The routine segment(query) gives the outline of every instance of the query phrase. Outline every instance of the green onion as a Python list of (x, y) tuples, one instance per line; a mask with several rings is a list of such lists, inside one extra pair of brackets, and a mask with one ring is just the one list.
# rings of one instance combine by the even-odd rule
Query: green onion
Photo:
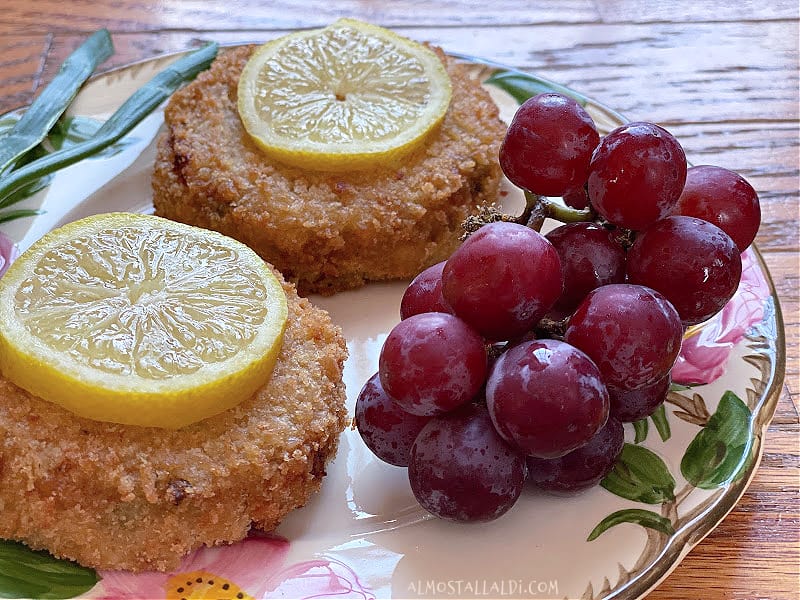
[(43, 176), (73, 164), (115, 143), (132, 129), (184, 83), (191, 80), (199, 73), (209, 67), (216, 56), (218, 48), (217, 43), (211, 43), (171, 64), (133, 94), (100, 128), (93, 137), (86, 141), (62, 150), (54, 152), (23, 166), (0, 179), (0, 209), (19, 201), (12, 195), (16, 190)]
[(53, 80), (34, 101), (9, 133), (0, 141), (0, 175), (14, 165), (29, 151), (43, 141), (50, 130), (72, 101), (82, 85), (99, 64), (111, 56), (114, 50), (108, 30), (103, 29), (94, 33), (76, 50), (68, 57)]
[(18, 209), (16, 210), (11, 210), (0, 212), (0, 223), (2, 223), (16, 219), (44, 214), (45, 211), (38, 209)]

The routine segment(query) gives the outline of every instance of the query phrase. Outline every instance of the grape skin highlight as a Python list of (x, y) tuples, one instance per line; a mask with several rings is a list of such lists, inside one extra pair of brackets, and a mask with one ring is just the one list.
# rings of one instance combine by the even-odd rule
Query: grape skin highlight
[(464, 241), (448, 260), (443, 271), (442, 294), (458, 316), (466, 321), (490, 341), (507, 340), (524, 334), (547, 313), (561, 294), (563, 286), (560, 260), (554, 247), (539, 233), (525, 226), (506, 222), (496, 222), (485, 225)]
[(759, 198), (753, 187), (741, 176), (724, 168), (710, 165), (700, 165), (688, 169), (686, 183), (673, 214), (677, 214), (699, 218), (712, 223), (727, 233), (735, 242), (740, 252), (744, 252), (753, 241), (760, 226), (761, 215)]
[(484, 384), (487, 372), (487, 356), (482, 338), (463, 321), (452, 315), (444, 313), (422, 313), (399, 322), (390, 333), (385, 341), (379, 357), (379, 373), (382, 386), (404, 411), (421, 416), (429, 416), (446, 412), (472, 400)]
[(663, 404), (669, 391), (672, 377), (668, 374), (660, 380), (649, 386), (635, 390), (621, 390), (608, 386), (611, 402), (611, 415), (623, 423), (639, 421), (653, 414), (657, 408)]
[(556, 495), (570, 495), (587, 489), (599, 483), (612, 469), (624, 446), (624, 432), (622, 423), (610, 416), (605, 426), (584, 445), (561, 457), (553, 459), (527, 457), (528, 480), (541, 489)]
[(597, 289), (590, 293), (569, 320), (564, 340), (587, 353), (598, 367), (607, 385), (626, 390), (642, 388), (653, 384), (670, 371), (680, 351), (683, 329), (678, 312), (661, 293), (643, 286), (627, 284), (611, 284)]
[(355, 424), (360, 435), (367, 446), (379, 459), (396, 466), (408, 467), (411, 447), (418, 434), (431, 418), (413, 415), (403, 410), (383, 389), (377, 372), (365, 384), (360, 392), (355, 404)]
[(697, 324), (708, 319), (721, 310), (732, 297), (738, 287), (742, 269), (740, 253), (732, 239), (723, 231), (709, 222), (692, 217), (672, 216), (659, 221), (638, 236), (628, 253), (627, 273), (630, 282), (650, 287), (662, 293), (675, 307), (685, 325)]
[(582, 106), (573, 99), (557, 93), (543, 93), (527, 100), (519, 107), (509, 127), (499, 154), (500, 164), (507, 177), (517, 186), (537, 194), (548, 196), (560, 196), (585, 184), (592, 154), (599, 141), (599, 135), (592, 119)]
[(613, 283), (623, 283), (625, 279), (625, 250), (613, 232), (593, 222), (581, 222), (561, 225), (544, 236), (552, 243), (559, 255), (564, 281), (564, 290), (553, 308), (565, 315), (572, 313), (589, 292), (601, 286)]
[(401, 300), (400, 313), (401, 320), (405, 319), (416, 314), (427, 312), (440, 312), (454, 314), (453, 310), (442, 295), (442, 272), (445, 265), (445, 260), (424, 270), (413, 279), (405, 291)]
[(598, 369), (587, 355), (569, 344), (556, 340), (543, 339), (524, 342), (503, 353), (494, 365), (486, 386), (486, 401), (494, 426), (504, 439), (528, 455), (546, 458), (556, 458), (574, 450), (589, 441), (606, 422), (610, 410), (609, 396)]
[(417, 500), (425, 509), (442, 518), (458, 521), (488, 521), (498, 518), (512, 507), (522, 492), (526, 475), (525, 457), (505, 442), (494, 429), (485, 406), (470, 404), (456, 412), (433, 418), (421, 431), (412, 447), (408, 473), (410, 485)]
[(612, 224), (629, 229), (639, 230), (672, 213), (684, 186), (687, 170), (685, 154), (677, 140), (666, 130), (652, 123), (636, 122), (619, 127), (604, 137), (593, 154), (588, 181), (588, 188), (591, 204), (600, 215)]

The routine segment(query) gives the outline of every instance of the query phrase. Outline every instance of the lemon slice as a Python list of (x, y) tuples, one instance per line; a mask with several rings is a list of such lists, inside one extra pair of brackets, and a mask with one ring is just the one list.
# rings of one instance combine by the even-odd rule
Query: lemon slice
[(285, 163), (309, 169), (334, 171), (355, 170), (390, 164), (420, 145), (445, 115), (452, 95), (450, 79), (442, 62), (434, 51), (385, 29), (352, 19), (341, 19), (324, 29), (298, 32), (272, 41), (257, 49), (244, 68), (238, 85), (238, 109), (245, 128), (256, 143), (269, 155)]
[(231, 408), (252, 394), (268, 380), (281, 346), (287, 318), (287, 300), (281, 285), (267, 265), (250, 248), (221, 234), (151, 216), (113, 212), (80, 220), (48, 233), (14, 262), (0, 281), (0, 369), (9, 380), (32, 393), (89, 419), (134, 425), (179, 428)]

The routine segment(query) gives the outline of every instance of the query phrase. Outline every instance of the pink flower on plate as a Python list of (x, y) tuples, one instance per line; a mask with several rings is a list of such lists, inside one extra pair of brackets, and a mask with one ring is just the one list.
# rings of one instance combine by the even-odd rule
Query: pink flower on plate
[(293, 598), (307, 600), (322, 598), (330, 598), (374, 600), (375, 596), (367, 591), (361, 584), (355, 573), (344, 563), (326, 558), (322, 559), (296, 563), (286, 568), (279, 573), (269, 582), (271, 590), (264, 598)]
[(355, 573), (343, 563), (325, 558), (297, 563), (284, 568), (290, 544), (282, 538), (260, 536), (248, 538), (234, 545), (201, 549), (186, 557), (174, 573), (149, 572), (136, 574), (118, 571), (104, 571), (99, 573), (103, 580), (88, 596), (105, 600), (134, 600), (222, 598), (249, 600), (272, 598), (355, 598), (366, 600), (373, 597), (363, 589)]
[(0, 276), (2, 276), (13, 261), (19, 254), (18, 246), (7, 236), (4, 233), (0, 232)]
[(705, 384), (714, 381), (725, 373), (727, 362), (734, 346), (741, 341), (748, 330), (763, 319), (765, 299), (770, 296), (770, 289), (752, 250), (748, 249), (742, 255), (742, 276), (737, 292), (724, 308), (716, 315), (698, 327), (690, 329), (683, 341), (681, 352), (672, 371), (673, 382), (684, 384)]

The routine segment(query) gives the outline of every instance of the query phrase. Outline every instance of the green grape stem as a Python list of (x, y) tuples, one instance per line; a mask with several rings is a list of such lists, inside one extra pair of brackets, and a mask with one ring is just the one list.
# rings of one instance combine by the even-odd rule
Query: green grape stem
[(548, 218), (565, 223), (584, 222), (596, 220), (596, 214), (590, 209), (575, 209), (554, 201), (546, 197), (537, 195), (525, 190), (526, 208), (521, 217), (526, 219), (523, 221), (518, 221), (538, 231), (540, 231), (545, 219)]
[(462, 225), (465, 232), (462, 237), (462, 241), (468, 237), (482, 226), (497, 221), (513, 222), (540, 231), (545, 219), (548, 218), (565, 223), (584, 222), (597, 220), (597, 215), (590, 209), (579, 210), (569, 207), (545, 197), (525, 191), (526, 206), (520, 215), (515, 216), (504, 213), (494, 204), (482, 205), (476, 214), (468, 216)]

